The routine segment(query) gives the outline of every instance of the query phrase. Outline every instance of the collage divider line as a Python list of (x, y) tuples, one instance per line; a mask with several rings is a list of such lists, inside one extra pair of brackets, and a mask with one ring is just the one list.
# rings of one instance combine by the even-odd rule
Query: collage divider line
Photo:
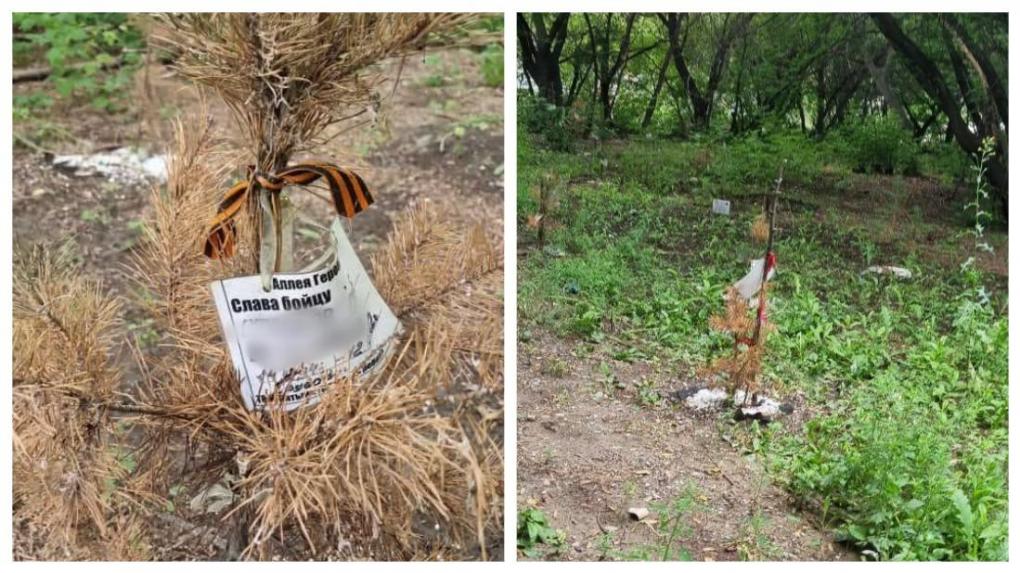
[(517, 495), (517, 237), (516, 212), (517, 184), (517, 109), (516, 86), (517, 82), (516, 13), (508, 10), (504, 14), (504, 215), (504, 430), (504, 564), (516, 563)]

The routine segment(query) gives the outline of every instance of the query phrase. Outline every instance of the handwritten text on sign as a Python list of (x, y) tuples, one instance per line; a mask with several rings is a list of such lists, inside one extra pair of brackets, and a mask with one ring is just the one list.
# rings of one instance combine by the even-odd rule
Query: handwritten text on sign
[(401, 329), (400, 323), (376, 290), (337, 220), (330, 229), (336, 246), (336, 261), (325, 269), (313, 272), (275, 275), (269, 292), (263, 291), (260, 276), (248, 276), (216, 281), (211, 286), (226, 341), (241, 383), (241, 393), (248, 409), (262, 409), (271, 400), (280, 400), (287, 410), (318, 402), (321, 392), (335, 379), (353, 375), (363, 379), (381, 370)]

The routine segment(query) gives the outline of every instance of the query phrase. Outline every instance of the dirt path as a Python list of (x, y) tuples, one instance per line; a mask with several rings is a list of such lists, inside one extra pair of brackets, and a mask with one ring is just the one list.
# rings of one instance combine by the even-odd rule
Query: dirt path
[(566, 545), (556, 558), (571, 560), (620, 559), (639, 547), (656, 547), (657, 537), (651, 524), (630, 520), (626, 510), (686, 498), (694, 503), (683, 519), (690, 530), (678, 543), (694, 560), (851, 560), (855, 556), (797, 512), (750, 455), (744, 455), (723, 438), (728, 422), (713, 416), (700, 416), (669, 404), (665, 399), (653, 406), (640, 404), (639, 385), (643, 382), (664, 395), (680, 386), (667, 368), (645, 363), (626, 364), (596, 353), (579, 359), (577, 347), (548, 333), (537, 333), (533, 339), (518, 345), (518, 504), (538, 507), (548, 515), (553, 526), (567, 533)]

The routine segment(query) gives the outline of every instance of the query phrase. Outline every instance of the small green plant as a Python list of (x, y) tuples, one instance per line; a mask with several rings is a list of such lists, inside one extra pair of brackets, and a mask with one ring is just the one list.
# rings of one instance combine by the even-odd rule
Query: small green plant
[(556, 452), (552, 448), (547, 446), (543, 449), (542, 456), (542, 461), (543, 465), (548, 465), (555, 461), (556, 457)]
[[(23, 60), (33, 60), (41, 56), (52, 70), (47, 80), (61, 98), (84, 98), (97, 108), (111, 112), (123, 106), (126, 89), (139, 62), (144, 40), (142, 33), (130, 23), (128, 15), (109, 13), (17, 13), (13, 15), (15, 29), (21, 33), (23, 40), (15, 43), (16, 54)], [(53, 97), (45, 92), (37, 92), (14, 98), (15, 117), (28, 118), (35, 111), (47, 109), (53, 105)]]
[(552, 356), (544, 361), (541, 371), (542, 374), (556, 378), (564, 378), (569, 372), (569, 366), (565, 360), (557, 356)]
[(622, 388), (622, 385), (617, 378), (611, 367), (605, 362), (600, 362), (598, 369), (599, 371), (599, 381), (601, 390), (606, 396), (611, 397), (615, 395), (616, 390)]
[(447, 76), (445, 68), (441, 59), (437, 54), (427, 54), (424, 59), (425, 66), (431, 71), (424, 79), (423, 84), (427, 87), (441, 87), (447, 84)]
[(480, 60), (483, 83), (489, 87), (499, 87), (503, 85), (504, 77), (504, 50), (502, 44), (490, 44), (480, 53)]
[[(974, 199), (964, 207), (965, 211), (973, 210), (973, 226), (970, 232), (974, 239), (974, 247), (979, 251), (990, 253), (994, 252), (994, 248), (987, 242), (985, 235), (986, 225), (991, 219), (991, 214), (983, 209), (982, 205), (989, 197), (986, 180), (987, 165), (988, 161), (995, 152), (994, 142), (993, 138), (987, 138), (982, 142), (978, 164), (972, 166), (976, 176), (974, 185), (975, 189)], [(977, 259), (971, 254), (960, 267), (964, 279), (973, 291), (978, 302), (986, 305), (989, 301), (989, 295), (982, 283), (980, 273), (973, 267)]]
[(517, 548), (524, 556), (535, 559), (545, 558), (560, 552), (565, 544), (566, 534), (562, 531), (552, 527), (546, 514), (538, 508), (530, 507), (518, 512), (517, 541)]
[(749, 561), (776, 560), (782, 556), (782, 550), (768, 537), (769, 519), (758, 509), (747, 520), (741, 529), (740, 540), (737, 545), (738, 554), (741, 560)]
[(637, 395), (639, 404), (644, 407), (656, 407), (661, 403), (662, 399), (660, 392), (656, 389), (654, 379), (643, 378), (637, 385)]
[(587, 303), (580, 303), (578, 307), (577, 317), (571, 326), (572, 331), (596, 342), (602, 339), (602, 324), (604, 317), (603, 310), (593, 304)]
[(96, 223), (104, 226), (110, 223), (110, 214), (102, 207), (85, 209), (80, 212), (80, 220), (87, 223)]
[(678, 542), (690, 536), (693, 531), (687, 522), (688, 516), (695, 504), (693, 493), (689, 491), (668, 504), (655, 505), (653, 509), (658, 516), (658, 530), (660, 537), (660, 548), (659, 555), (661, 561), (667, 561), (673, 558), (677, 560), (690, 560), (690, 553), (685, 549), (675, 546)]
[(128, 324), (128, 329), (133, 338), (140, 349), (148, 349), (153, 347), (160, 341), (160, 333), (155, 327), (155, 321), (151, 318), (144, 318), (136, 321), (130, 321)]
[(855, 237), (854, 244), (861, 254), (865, 265), (872, 265), (875, 261), (878, 252), (878, 248), (873, 241), (863, 237)]
[(614, 548), (615, 546), (615, 542), (613, 534), (611, 531), (604, 531), (598, 536), (596, 544), (599, 554), (600, 560), (606, 560), (612, 557), (615, 552)]
[(633, 498), (637, 493), (638, 489), (637, 484), (634, 480), (628, 479), (622, 485), (622, 492), (626, 498)]
[(184, 498), (182, 497), (186, 492), (187, 488), (182, 484), (175, 484), (168, 489), (168, 498), (165, 500), (163, 510), (168, 513), (174, 513), (176, 510), (176, 502)]
[(691, 552), (682, 546), (681, 542), (690, 537), (693, 531), (688, 521), (691, 513), (696, 505), (693, 490), (689, 489), (680, 496), (667, 503), (660, 503), (652, 505), (652, 510), (656, 517), (656, 541), (651, 544), (646, 544), (630, 548), (618, 556), (623, 559), (633, 561), (648, 561), (652, 560), (665, 561), (691, 561)]
[[(987, 223), (992, 219), (991, 213), (984, 210), (983, 205), (989, 199), (986, 178), (988, 160), (995, 154), (995, 141), (991, 138), (986, 138), (982, 142), (978, 164), (972, 167), (976, 174), (974, 199), (964, 207), (967, 211), (973, 209), (973, 227), (971, 231), (975, 241), (975, 247), (979, 250), (987, 252), (995, 251), (987, 242), (985, 238), (985, 231)], [(968, 259), (968, 264), (973, 260)]]

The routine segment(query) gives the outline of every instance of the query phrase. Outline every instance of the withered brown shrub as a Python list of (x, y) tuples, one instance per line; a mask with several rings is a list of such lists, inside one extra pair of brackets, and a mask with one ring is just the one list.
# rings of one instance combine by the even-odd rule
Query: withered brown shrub
[(240, 254), (224, 261), (210, 261), (201, 254), (207, 221), (233, 169), (248, 155), (274, 164), (312, 146), (323, 129), (345, 119), (345, 110), (375, 101), (370, 65), (424, 45), (429, 34), (460, 24), (464, 17), (441, 15), (249, 15), (163, 16), (164, 36), (179, 51), (182, 72), (222, 94), (253, 145), (239, 148), (217, 135), (204, 113), (176, 124), (167, 185), (152, 192), (152, 215), (132, 269), (146, 305), (162, 335), (157, 352), (137, 355), (139, 380), (123, 381), (113, 357), (112, 333), (120, 306), (58, 255), (40, 248), (15, 260), (15, 515), (58, 537), (67, 554), (92, 558), (144, 558), (148, 547), (168, 542), (154, 537), (154, 518), (183, 485), (189, 496), (221, 483), (233, 499), (215, 518), (232, 532), (224, 557), (267, 558), (273, 556), (333, 558), (484, 558), (502, 539), (502, 403), (492, 393), (502, 388), (502, 248), (479, 228), (455, 229), (424, 206), (410, 209), (372, 259), (370, 271), (379, 291), (404, 324), (405, 332), (383, 373), (370, 380), (336, 379), (319, 404), (287, 413), (271, 408), (257, 412), (245, 410), (207, 286), (215, 279), (251, 273), (257, 247), (255, 216), (239, 221)]
[[(129, 513), (136, 501), (116, 485), (127, 478), (127, 470), (118, 458), (117, 437), (109, 406), (117, 402), (121, 383), (120, 373), (112, 363), (115, 342), (111, 334), (118, 321), (120, 305), (104, 293), (99, 282), (78, 275), (68, 248), (50, 250), (36, 247), (14, 253), (13, 332), (14, 355), (13, 382), (14, 500), (17, 515), (31, 521), (51, 538), (47, 544), (56, 549), (92, 545), (102, 548), (101, 555), (116, 559), (144, 556), (135, 522)], [(80, 557), (82, 553), (70, 550), (68, 557)], [(78, 535), (83, 529), (89, 533), (82, 540)]]
[[(724, 313), (708, 318), (711, 329), (727, 334), (733, 338), (730, 352), (716, 358), (701, 370), (700, 374), (723, 386), (731, 395), (738, 390), (744, 391), (745, 401), (762, 390), (760, 373), (766, 345), (767, 335), (771, 328), (768, 323), (763, 323), (757, 338), (755, 337), (756, 321), (749, 309), (749, 305), (735, 289), (731, 288), (726, 292)], [(767, 290), (767, 282), (761, 287)]]

